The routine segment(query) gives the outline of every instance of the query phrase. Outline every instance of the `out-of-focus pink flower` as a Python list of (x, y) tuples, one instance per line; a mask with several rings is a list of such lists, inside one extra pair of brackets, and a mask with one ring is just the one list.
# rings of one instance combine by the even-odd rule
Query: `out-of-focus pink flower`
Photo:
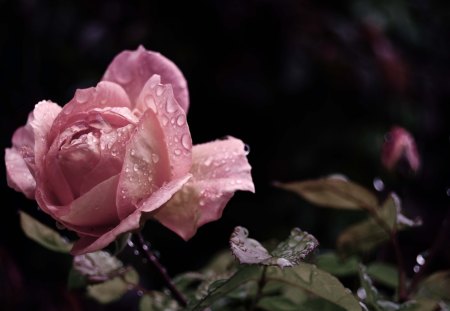
[(169, 60), (160, 54), (139, 47), (136, 51), (125, 51), (119, 54), (109, 66), (101, 82), (95, 87), (77, 90), (73, 99), (62, 108), (51, 101), (40, 101), (30, 115), (26, 124), (13, 134), (12, 146), (5, 151), (8, 184), (31, 199), (36, 199), (41, 209), (69, 229), (75, 231), (80, 237), (72, 250), (72, 254), (81, 254), (102, 249), (115, 239), (118, 235), (138, 229), (147, 218), (156, 219), (185, 239), (192, 237), (199, 226), (220, 218), (225, 205), (237, 190), (255, 191), (244, 146), (240, 140), (232, 137), (193, 147), (186, 116), (189, 105), (187, 84), (180, 70)]
[(388, 170), (392, 170), (396, 167), (400, 160), (406, 160), (407, 165), (408, 164), (412, 171), (417, 172), (420, 167), (420, 158), (417, 149), (415, 141), (411, 134), (403, 128), (397, 126), (392, 128), (387, 137), (382, 149), (382, 163)]

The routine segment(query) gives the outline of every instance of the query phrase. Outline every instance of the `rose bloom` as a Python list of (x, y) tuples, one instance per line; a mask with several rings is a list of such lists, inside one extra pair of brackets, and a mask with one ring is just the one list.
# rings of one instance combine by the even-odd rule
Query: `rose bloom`
[(139, 229), (148, 218), (155, 219), (187, 241), (196, 233), (197, 228), (208, 222), (219, 219), (226, 204), (237, 190), (255, 191), (243, 142), (233, 137), (193, 146), (186, 117), (189, 104), (187, 84), (180, 70), (169, 60), (160, 54), (139, 47), (136, 51), (125, 51), (119, 54), (108, 67), (101, 82), (95, 87), (77, 90), (73, 99), (62, 107), (50, 101), (40, 101), (29, 115), (26, 125), (17, 129), (12, 138), (12, 147), (5, 150), (5, 159), (9, 186), (36, 200), (41, 209), (67, 228), (76, 232), (80, 238), (75, 243), (71, 253), (76, 255), (95, 251), (104, 248), (121, 234)]

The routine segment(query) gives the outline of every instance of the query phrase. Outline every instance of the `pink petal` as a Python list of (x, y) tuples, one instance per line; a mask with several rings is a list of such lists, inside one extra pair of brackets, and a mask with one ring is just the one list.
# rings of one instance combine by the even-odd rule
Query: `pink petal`
[[(183, 176), (188, 173), (191, 162), (191, 151), (190, 134), (187, 125), (183, 124), (182, 126), (160, 123), (160, 118), (165, 117), (184, 115), (183, 111), (174, 100), (170, 102), (170, 87), (161, 87), (163, 91), (160, 95), (162, 100), (157, 102), (156, 106), (161, 110), (169, 101), (171, 105), (168, 113), (159, 110), (157, 115), (153, 109), (149, 109), (142, 115), (138, 125), (128, 144), (118, 188), (117, 199), (118, 214), (122, 220), (135, 210), (140, 201), (150, 196), (166, 182)], [(154, 92), (147, 83), (138, 100), (146, 99), (147, 92)], [(184, 147), (182, 147), (181, 137), (184, 137)], [(173, 141), (176, 137), (180, 137), (177, 142)]]
[(71, 252), (74, 255), (79, 255), (99, 250), (105, 247), (114, 240), (121, 234), (135, 230), (139, 228), (143, 219), (140, 219), (147, 214), (157, 209), (169, 200), (173, 195), (175, 193), (181, 189), (184, 184), (188, 181), (191, 175), (187, 175), (170, 182), (156, 191), (136, 210), (125, 218), (116, 227), (97, 238), (81, 235), (81, 239), (76, 242)]
[(116, 206), (115, 195), (119, 178), (119, 174), (108, 179), (97, 185), (89, 191), (72, 202), (70, 205), (69, 213), (61, 217), (60, 220), (65, 226), (77, 232), (81, 232), (87, 234), (91, 233), (95, 235), (117, 225), (119, 221)]
[(249, 191), (254, 192), (254, 185), (250, 174), (251, 168), (246, 157), (244, 144), (236, 138), (229, 137), (227, 139), (194, 146), (193, 151), (193, 165), (191, 169), (193, 177), (164, 207), (157, 211), (154, 217), (164, 225), (186, 240), (192, 237), (201, 225), (219, 219), (226, 204), (237, 190)]
[(137, 100), (137, 106), (145, 107), (142, 111), (150, 109), (155, 112), (159, 123), (162, 127), (165, 143), (169, 154), (169, 158), (172, 171), (171, 174), (174, 179), (186, 174), (190, 170), (192, 162), (192, 140), (186, 118), (186, 114), (178, 104), (174, 97), (171, 85), (164, 85), (160, 84), (160, 76), (154, 74), (147, 82), (143, 88)]
[(30, 125), (33, 130), (35, 142), (34, 147), (34, 153), (35, 163), (37, 168), (41, 167), (44, 158), (47, 151), (49, 147), (50, 140), (49, 139), (49, 134), (52, 126), (55, 120), (61, 112), (62, 108), (58, 105), (52, 102), (48, 101), (40, 101), (35, 107), (32, 120), (30, 121)]
[(6, 148), (5, 151), (5, 159), (7, 175), (7, 180), (8, 186), (20, 192), (24, 193), (26, 197), (30, 199), (34, 199), (34, 196), (36, 184), (35, 180), (25, 162), (23, 158), (15, 148)]
[(412, 171), (417, 172), (420, 167), (420, 157), (417, 148), (416, 143), (413, 137), (408, 131), (403, 128), (395, 126), (397, 127), (393, 127), (389, 133), (388, 140), (383, 144), (382, 153), (382, 162), (385, 167), (389, 170), (393, 170), (401, 159), (405, 158)]
[[(52, 140), (56, 138), (56, 136), (66, 128), (78, 121), (86, 121), (86, 113), (101, 109), (114, 107), (118, 108), (122, 107), (129, 108), (131, 107), (130, 101), (127, 95), (120, 85), (111, 82), (101, 81), (95, 88), (93, 87), (85, 89), (78, 89), (75, 94), (74, 98), (64, 106), (63, 110), (55, 121), (51, 131), (50, 139)], [(94, 115), (102, 115), (98, 113)]]
[(146, 50), (144, 47), (140, 46), (136, 51), (125, 51), (116, 56), (107, 69), (102, 80), (108, 81), (112, 81), (121, 85), (126, 91), (130, 98), (132, 103), (135, 103), (143, 87), (149, 78), (155, 74), (161, 75), (163, 84), (170, 84), (173, 86), (175, 98), (186, 113), (189, 106), (189, 98), (186, 80), (177, 66), (170, 60), (158, 53)]

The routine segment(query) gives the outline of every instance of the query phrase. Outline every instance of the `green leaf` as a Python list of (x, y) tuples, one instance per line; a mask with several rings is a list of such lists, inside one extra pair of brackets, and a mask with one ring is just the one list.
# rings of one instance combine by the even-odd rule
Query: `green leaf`
[(281, 296), (272, 296), (270, 297), (263, 297), (257, 304), (259, 308), (269, 311), (295, 311), (299, 310), (299, 309), (298, 305), (293, 302), (289, 299), (285, 297)]
[(298, 305), (297, 310), (308, 311), (319, 311), (317, 310), (324, 311), (341, 311), (345, 310), (345, 309), (341, 307), (322, 299), (310, 299), (299, 306)]
[(400, 307), (399, 311), (429, 311), (444, 310), (446, 309), (440, 308), (439, 307), (439, 302), (434, 300), (426, 299), (419, 299), (415, 300), (409, 301), (405, 303)]
[(132, 268), (128, 268), (124, 274), (115, 277), (103, 283), (93, 285), (89, 285), (87, 288), (88, 295), (99, 302), (103, 304), (109, 303), (119, 299), (129, 290), (130, 286), (136, 285), (139, 281), (139, 277), (136, 271)]
[(59, 233), (52, 229), (41, 223), (24, 212), (20, 211), (20, 221), (22, 229), (27, 237), (33, 240), (48, 249), (56, 252), (65, 253), (69, 253), (73, 245), (65, 240)]
[(390, 233), (396, 230), (404, 230), (410, 227), (414, 227), (421, 224), (421, 220), (419, 219), (413, 221), (401, 214), (401, 204), (399, 198), (392, 192), (384, 202), (383, 206), (375, 211), (375, 216), (372, 215), (366, 220), (351, 226), (343, 231), (337, 239), (337, 247), (340, 252), (346, 255), (357, 253), (368, 253), (381, 244), (390, 239)]
[(367, 274), (376, 281), (393, 289), (398, 288), (398, 271), (396, 267), (389, 264), (376, 262), (371, 264), (367, 268)]
[(300, 230), (299, 228), (294, 228), (291, 232), (290, 236), (287, 240), (282, 242), (270, 253), (257, 241), (248, 237), (248, 230), (239, 226), (235, 228), (230, 240), (231, 251), (241, 264), (256, 264), (272, 266), (278, 266), (282, 268), (297, 265), (310, 253), (318, 246), (318, 241), (312, 235)]
[(139, 307), (139, 311), (172, 311), (181, 310), (181, 309), (177, 302), (170, 297), (165, 294), (160, 292), (153, 291), (145, 294), (140, 300)]
[(360, 263), (359, 272), (360, 276), (360, 280), (363, 291), (365, 297), (359, 297), (366, 303), (370, 306), (372, 306), (374, 310), (379, 311), (394, 311), (399, 310), (401, 306), (394, 302), (384, 299), (379, 295), (378, 291), (373, 284), (372, 280), (368, 274), (365, 266)]
[(319, 269), (314, 265), (303, 263), (298, 266), (281, 270), (282, 269), (273, 268), (269, 269), (266, 278), (267, 282), (278, 282), (301, 291), (307, 292), (330, 303), (349, 311), (357, 310), (361, 310), (360, 305), (351, 292), (342, 285), (337, 278), (326, 272)]
[(333, 252), (322, 254), (316, 257), (316, 263), (317, 267), (336, 276), (344, 277), (345, 276), (354, 275), (358, 273), (358, 259), (354, 256), (346, 258), (340, 258), (337, 254)]
[(422, 282), (420, 284), (418, 288), (417, 292), (415, 296), (417, 298), (425, 298), (435, 300), (443, 300), (450, 304), (450, 270), (446, 270), (444, 271), (440, 271), (433, 274), (428, 277)]
[(377, 198), (372, 192), (361, 186), (342, 177), (331, 176), (331, 177), (324, 178), (299, 182), (283, 183), (278, 183), (275, 185), (281, 188), (298, 194), (311, 203), (326, 207), (344, 209), (359, 209), (374, 210), (378, 204)]
[(262, 268), (258, 266), (245, 266), (240, 269), (231, 277), (227, 280), (221, 280), (210, 286), (210, 290), (206, 294), (205, 296), (200, 298), (199, 300), (191, 301), (188, 306), (186, 310), (194, 311), (197, 310), (203, 310), (208, 307), (212, 305), (216, 302), (242, 286), (249, 282), (257, 282), (259, 279), (261, 274)]
[(72, 268), (69, 272), (68, 279), (67, 283), (68, 289), (72, 290), (74, 289), (83, 288), (88, 285), (87, 277), (83, 275), (79, 272), (76, 270)]

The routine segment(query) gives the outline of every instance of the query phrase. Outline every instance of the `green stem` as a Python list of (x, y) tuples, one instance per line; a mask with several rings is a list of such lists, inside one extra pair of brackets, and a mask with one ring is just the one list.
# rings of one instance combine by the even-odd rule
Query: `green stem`
[(255, 310), (257, 304), (262, 297), (263, 295), (263, 290), (267, 282), (266, 275), (267, 270), (267, 266), (263, 266), (263, 268), (261, 276), (258, 282), (258, 285), (257, 292), (251, 305), (250, 310), (251, 311)]

